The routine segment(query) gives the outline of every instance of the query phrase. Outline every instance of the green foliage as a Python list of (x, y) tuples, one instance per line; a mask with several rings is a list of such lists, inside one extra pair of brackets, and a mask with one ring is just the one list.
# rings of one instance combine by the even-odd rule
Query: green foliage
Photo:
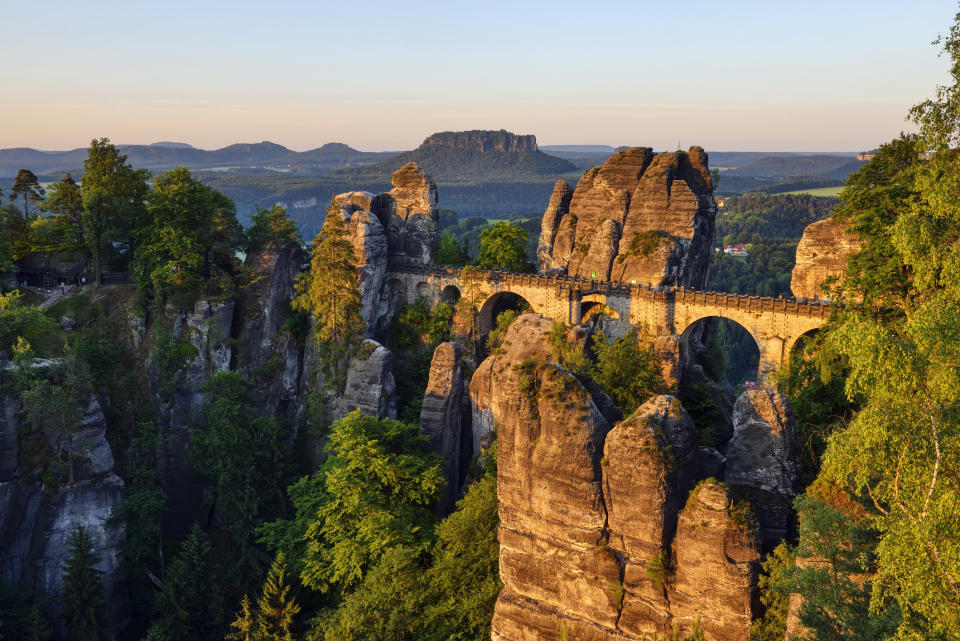
[(664, 589), (666, 585), (667, 575), (669, 571), (669, 558), (666, 552), (661, 551), (650, 559), (646, 564), (645, 571), (647, 578), (661, 589)]
[(634, 256), (645, 257), (649, 256), (658, 249), (663, 239), (667, 237), (658, 230), (647, 230), (641, 233), (635, 233), (629, 242), (628, 249), (629, 254)]
[[(80, 187), (68, 172), (63, 179), (52, 186), (49, 198), (40, 205), (41, 209), (56, 215), (51, 218), (38, 218), (32, 222), (30, 236), (31, 249), (35, 251), (67, 251), (83, 244), (83, 230), (82, 225), (83, 203)], [(45, 227), (46, 229), (34, 230), (34, 226)]]
[(56, 322), (44, 314), (42, 310), (38, 307), (26, 304), (21, 293), (16, 290), (7, 294), (0, 293), (0, 350), (10, 353), (18, 338), (22, 338), (33, 345), (42, 341), (44, 337), (54, 332), (58, 327)]
[(93, 548), (93, 543), (82, 523), (77, 523), (72, 530), (67, 545), (68, 557), (63, 568), (63, 589), (61, 598), (63, 606), (63, 617), (67, 627), (69, 641), (106, 641), (110, 639), (104, 591), (101, 581), (101, 573), (95, 566), (98, 560)]
[(33, 172), (27, 169), (20, 169), (15, 177), (10, 196), (11, 203), (19, 197), (23, 200), (24, 213), (23, 217), (25, 221), (29, 221), (29, 203), (41, 200), (45, 192), (44, 188), (41, 186), (37, 177)]
[(442, 235), (438, 245), (432, 254), (433, 262), (444, 265), (462, 266), (469, 262), (469, 255), (465, 249), (460, 245), (450, 231), (445, 230)]
[(684, 407), (696, 427), (698, 435), (698, 443), (705, 446), (712, 447), (716, 445), (716, 425), (724, 419), (723, 411), (705, 385), (701, 383), (695, 383), (681, 390), (681, 398)]
[(658, 361), (652, 346), (640, 347), (636, 332), (632, 331), (623, 337), (610, 342), (602, 330), (597, 330), (592, 348), (596, 361), (593, 370), (593, 378), (611, 398), (625, 417), (630, 415), (663, 384)]
[(146, 219), (146, 200), (149, 189), (146, 182), (149, 173), (144, 169), (134, 170), (126, 158), (107, 138), (92, 139), (84, 165), (81, 191), (83, 203), (82, 223), (85, 242), (94, 257), (95, 283), (100, 284), (104, 263), (115, 256), (115, 244), (123, 247), (124, 262), (128, 263), (133, 257), (137, 246), (136, 235)]
[(750, 641), (784, 641), (786, 630), (786, 621), (789, 609), (790, 593), (783, 588), (789, 583), (795, 560), (795, 556), (786, 543), (781, 543), (761, 562), (762, 572), (757, 580), (760, 594), (760, 602), (763, 607), (763, 614), (752, 622), (750, 630)]
[(246, 248), (249, 253), (268, 247), (275, 247), (285, 243), (300, 243), (302, 239), (295, 224), (288, 216), (285, 208), (276, 203), (271, 209), (256, 207), (256, 211), (251, 217), (250, 224), (246, 230)]
[(499, 349), (503, 343), (504, 338), (509, 328), (519, 316), (518, 312), (512, 309), (509, 309), (502, 312), (497, 316), (495, 326), (490, 332), (487, 338), (486, 346), (487, 352), (493, 352)]
[(163, 586), (157, 597), (157, 618), (149, 630), (146, 641), (212, 641), (222, 639), (223, 613), (220, 597), (221, 589), (214, 574), (213, 553), (209, 540), (198, 524), (194, 523), (188, 536), (181, 545), (178, 555), (169, 565), (164, 575)]
[(551, 351), (554, 360), (579, 378), (589, 377), (592, 365), (587, 356), (582, 344), (569, 342), (567, 338), (567, 328), (562, 322), (554, 321), (549, 336)]
[(332, 427), (327, 450), (331, 455), (320, 474), (324, 476), (325, 498), (304, 536), (309, 549), (300, 578), (306, 587), (322, 592), (333, 589), (352, 590), (362, 583), (366, 574), (391, 547), (406, 547), (426, 551), (430, 541), (425, 535), (435, 523), (431, 505), (440, 496), (444, 482), (439, 457), (420, 451), (425, 438), (419, 434), (419, 425), (386, 419), (380, 420), (362, 415), (358, 409)]
[(0, 602), (3, 606), (0, 610), (0, 638), (4, 641), (50, 641), (52, 634), (47, 618), (43, 598), (28, 585), (13, 585), (0, 580)]
[(205, 388), (203, 401), (195, 419), (191, 442), (191, 460), (195, 468), (212, 483), (208, 499), (216, 508), (216, 513), (223, 527), (229, 535), (232, 555), (230, 571), (236, 573), (239, 586), (250, 586), (265, 564), (262, 554), (253, 544), (256, 526), (275, 509), (282, 497), (283, 482), (286, 470), (284, 432), (280, 423), (274, 417), (258, 417), (245, 380), (235, 372), (226, 371), (215, 374)]
[(525, 272), (532, 271), (532, 266), (528, 261), (527, 252), (527, 232), (517, 225), (507, 221), (500, 221), (483, 231), (480, 236), (480, 246), (476, 261), (477, 266), (486, 269), (497, 269), (514, 272)]
[[(281, 550), (276, 556), (265, 580), (261, 596), (257, 603), (256, 630), (250, 641), (293, 641), (292, 630), (295, 616), (299, 613), (301, 608), (290, 593), (291, 587), (288, 582), (285, 554)], [(245, 612), (250, 609), (245, 607)]]
[(797, 240), (787, 241), (767, 241), (748, 245), (748, 255), (743, 257), (716, 252), (712, 258), (708, 282), (709, 289), (716, 291), (761, 296), (775, 297), (779, 296), (792, 297), (790, 285), (795, 259)]
[(454, 309), (450, 304), (438, 303), (431, 308), (425, 299), (419, 298), (411, 305), (404, 305), (390, 329), (390, 346), (397, 352), (398, 360), (397, 394), (400, 419), (411, 422), (419, 422), (421, 407), (429, 376), (429, 371), (434, 351), (440, 343), (450, 340)]
[(344, 221), (338, 207), (330, 206), (322, 231), (314, 239), (310, 272), (299, 276), (296, 285), (296, 297), (291, 304), (294, 309), (310, 313), (314, 319), (314, 335), (318, 345), (327, 387), (341, 392), (346, 382), (346, 373), (351, 359), (356, 353), (363, 339), (365, 325), (360, 315), (361, 305), (358, 287), (357, 263)]

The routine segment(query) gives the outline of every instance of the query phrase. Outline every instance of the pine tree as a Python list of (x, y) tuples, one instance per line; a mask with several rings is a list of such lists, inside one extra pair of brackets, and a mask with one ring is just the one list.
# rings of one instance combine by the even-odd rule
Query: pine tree
[(40, 205), (43, 210), (60, 215), (72, 233), (71, 241), (77, 243), (83, 243), (81, 218), (83, 211), (83, 203), (81, 191), (79, 186), (68, 172), (62, 180), (52, 186), (49, 198)]
[(102, 573), (95, 568), (97, 557), (94, 552), (92, 542), (83, 525), (78, 523), (71, 533), (68, 543), (69, 557), (64, 566), (63, 589), (62, 598), (64, 609), (63, 615), (67, 625), (69, 641), (105, 641), (110, 638), (103, 588), (100, 579)]
[(365, 325), (360, 315), (361, 303), (358, 287), (357, 263), (343, 217), (338, 207), (331, 205), (322, 229), (314, 239), (310, 273), (297, 281), (297, 296), (292, 303), (293, 308), (313, 314), (315, 324), (315, 337), (318, 343), (328, 386), (341, 391), (346, 380), (346, 370), (364, 335)]
[(286, 210), (280, 204), (275, 204), (272, 209), (257, 208), (257, 212), (251, 216), (251, 224), (246, 231), (247, 239), (247, 251), (252, 252), (287, 242), (299, 243), (301, 239), (296, 224), (289, 218)]
[(178, 556), (170, 565), (165, 575), (162, 589), (157, 598), (159, 617), (152, 626), (147, 637), (149, 641), (199, 641), (216, 638), (221, 616), (215, 589), (212, 584), (211, 544), (199, 525), (195, 521), (186, 540), (182, 543)]
[(263, 593), (258, 602), (258, 611), (256, 617), (257, 626), (256, 641), (292, 641), (291, 627), (295, 616), (300, 611), (300, 607), (290, 594), (291, 587), (288, 582), (285, 554), (280, 550), (274, 560), (263, 587)]
[(23, 198), (24, 214), (23, 218), (25, 221), (29, 220), (29, 201), (39, 201), (45, 193), (45, 189), (41, 186), (37, 177), (33, 172), (27, 169), (20, 169), (15, 178), (10, 197), (13, 202), (18, 196)]
[(256, 623), (248, 595), (244, 595), (241, 605), (241, 611), (237, 613), (237, 618), (229, 625), (237, 631), (228, 633), (225, 638), (229, 641), (257, 641), (255, 626)]

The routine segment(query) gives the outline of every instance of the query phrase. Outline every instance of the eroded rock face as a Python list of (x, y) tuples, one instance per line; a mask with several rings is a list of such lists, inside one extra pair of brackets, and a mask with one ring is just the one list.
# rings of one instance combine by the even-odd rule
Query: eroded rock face
[(715, 483), (686, 498), (706, 460), (717, 453), (697, 447), (695, 428), (676, 397), (655, 396), (612, 430), (587, 390), (568, 372), (550, 360), (550, 321), (535, 314), (524, 314), (509, 328), (501, 350), (488, 357), (475, 372), (470, 388), (475, 414), (485, 417), (498, 442), (498, 493), (500, 504), (500, 575), (504, 585), (496, 606), (491, 635), (495, 641), (538, 639), (637, 640), (670, 633), (675, 626), (689, 632), (700, 617), (709, 639), (747, 639), (759, 554), (753, 522), (741, 519), (725, 488)]
[(800, 467), (800, 454), (792, 407), (786, 397), (768, 388), (745, 391), (736, 401), (733, 412), (734, 432), (728, 446), (725, 480), (729, 485), (742, 487), (757, 511), (765, 547), (769, 550), (790, 533), (792, 526), (792, 501), (799, 487)]
[(691, 147), (688, 152), (663, 153), (655, 156), (650, 148), (634, 147), (615, 153), (602, 166), (586, 171), (571, 195), (565, 183), (558, 183), (543, 218), (538, 256), (542, 270), (566, 270), (570, 275), (645, 284), (702, 287), (705, 282), (709, 249), (713, 239), (716, 208), (706, 154), (700, 147)]
[(791, 290), (796, 298), (822, 299), (826, 296), (821, 286), (824, 280), (831, 276), (842, 277), (849, 255), (858, 251), (862, 243), (858, 237), (831, 218), (813, 223), (806, 227), (796, 250), (796, 264), (792, 272)]
[(725, 641), (747, 641), (752, 617), (752, 600), (760, 556), (760, 547), (755, 523), (747, 507), (733, 502), (730, 491), (717, 482), (705, 481), (692, 492), (678, 519), (673, 551), (676, 567), (675, 575), (667, 590), (674, 615), (673, 623), (685, 633), (690, 633), (698, 619), (707, 639), (721, 639)]
[(352, 360), (348, 370), (346, 384), (340, 403), (338, 419), (358, 409), (364, 414), (381, 418), (397, 418), (396, 386), (393, 374), (393, 355), (390, 350), (376, 342), (368, 339), (361, 346), (361, 353)]
[(361, 315), (366, 327), (365, 336), (377, 340), (382, 340), (388, 331), (393, 309), (389, 288), (385, 286), (385, 276), (388, 264), (388, 240), (386, 231), (377, 216), (370, 211), (375, 196), (368, 192), (348, 192), (336, 196), (333, 201), (340, 206), (340, 210), (349, 232), (359, 273), (358, 287), (361, 298)]
[(432, 180), (422, 172), (416, 163), (408, 163), (392, 174), (393, 190), (377, 196), (370, 202), (370, 209), (377, 217), (386, 231), (390, 255), (415, 260), (426, 264), (431, 262), (431, 254), (438, 244), (440, 235), (438, 200), (436, 186)]
[(420, 416), (420, 431), (428, 437), (431, 450), (443, 457), (446, 486), (439, 510), (446, 512), (451, 510), (458, 495), (463, 474), (460, 463), (462, 459), (464, 446), (472, 449), (472, 443), (462, 443), (463, 365), (463, 346), (455, 342), (444, 342), (437, 347), (432, 358), (428, 382)]

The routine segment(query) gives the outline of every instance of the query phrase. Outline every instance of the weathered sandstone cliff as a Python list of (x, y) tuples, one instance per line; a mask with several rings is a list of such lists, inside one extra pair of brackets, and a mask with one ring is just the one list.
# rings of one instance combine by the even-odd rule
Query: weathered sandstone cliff
[(823, 299), (827, 293), (821, 287), (825, 279), (832, 276), (842, 277), (848, 256), (860, 250), (861, 240), (832, 218), (807, 225), (796, 251), (796, 265), (792, 271), (791, 290), (796, 298)]
[(663, 153), (655, 156), (650, 148), (635, 147), (614, 153), (602, 166), (587, 171), (573, 191), (564, 181), (558, 181), (542, 221), (542, 230), (538, 253), (541, 270), (562, 270), (573, 276), (647, 284), (702, 287), (705, 280), (716, 211), (706, 153), (699, 147), (691, 147), (688, 152)]
[(386, 231), (390, 255), (415, 260), (424, 263), (431, 263), (431, 253), (436, 248), (440, 235), (436, 184), (422, 172), (416, 163), (408, 163), (393, 173), (392, 178), (393, 190), (374, 197), (368, 209), (375, 214)]

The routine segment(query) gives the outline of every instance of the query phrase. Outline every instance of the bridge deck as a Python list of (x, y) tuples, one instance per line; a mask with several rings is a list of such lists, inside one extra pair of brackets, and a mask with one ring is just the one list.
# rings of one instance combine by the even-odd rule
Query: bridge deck
[[(697, 290), (681, 287), (655, 288), (651, 285), (590, 279), (553, 274), (536, 274), (508, 272), (499, 270), (471, 270), (487, 281), (513, 285), (549, 288), (564, 287), (586, 293), (599, 293), (611, 296), (635, 297), (656, 302), (669, 302), (735, 309), (748, 312), (771, 312), (825, 319), (830, 314), (831, 302), (816, 300), (800, 300), (793, 298), (754, 296), (721, 292)], [(426, 265), (414, 262), (390, 260), (388, 271), (461, 279), (463, 268), (437, 265)]]

